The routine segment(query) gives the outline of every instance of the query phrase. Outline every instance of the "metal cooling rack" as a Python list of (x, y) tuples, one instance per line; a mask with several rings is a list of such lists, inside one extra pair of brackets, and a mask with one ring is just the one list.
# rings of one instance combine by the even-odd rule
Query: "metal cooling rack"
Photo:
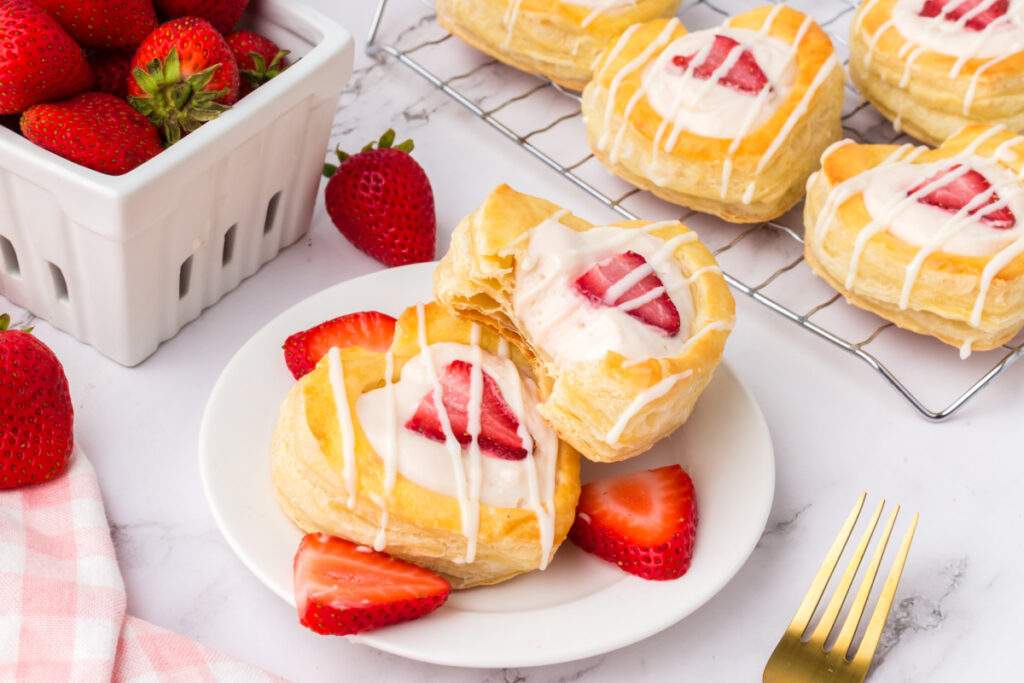
[[(766, 291), (783, 276), (802, 270), (813, 277), (802, 256), (801, 206), (788, 215), (796, 225), (784, 225), (784, 219), (746, 226), (730, 226), (738, 233), (713, 250), (718, 259), (745, 243), (782, 236), (783, 240), (799, 247), (799, 256), (785, 258), (776, 268), (765, 273), (722, 272), (726, 280), (734, 288), (788, 320), (866, 363), (927, 419), (940, 422), (954, 414), (1024, 354), (1024, 337), (1020, 336), (997, 350), (975, 355), (987, 358), (979, 371), (974, 362), (950, 398), (938, 403), (945, 407), (931, 408), (893, 367), (901, 361), (909, 368), (920, 365), (920, 341), (943, 348), (942, 373), (958, 367), (955, 351), (933, 340), (910, 333), (887, 342), (897, 358), (884, 362), (867, 346), (878, 347), (885, 339), (902, 333), (893, 324), (871, 315), (870, 332), (853, 337), (815, 319), (831, 309), (852, 308), (833, 290), (811, 305), (799, 305)], [(380, 0), (371, 23), (366, 50), (369, 55), (388, 54), (584, 192), (626, 219), (642, 218), (623, 204), (647, 193), (635, 187), (613, 197), (579, 171), (595, 158), (590, 153), (567, 165), (556, 160), (557, 155), (544, 149), (543, 135), (566, 121), (580, 117), (578, 96), (547, 81), (531, 77), (533, 86), (495, 103), (484, 103), (485, 97), (474, 98), (456, 86), (488, 67), (513, 70), (492, 59), (447, 77), (438, 75), (413, 54), (442, 45), (454, 37), (438, 27), (430, 15), (405, 28), (391, 44), (380, 39), (380, 29), (390, 0)], [(848, 80), (843, 120), (845, 134), (860, 141), (889, 143), (907, 139), (891, 128), (859, 95)], [(520, 134), (496, 115), (513, 105), (539, 97), (546, 90), (576, 101), (572, 110)], [(846, 53), (845, 30), (858, 3), (851, 0), (809, 3), (792, 0), (793, 5), (812, 15), (831, 36), (839, 53)], [(749, 9), (741, 0), (685, 0), (680, 11), (686, 26), (692, 30), (718, 25), (725, 17)], [(678, 217), (682, 220), (708, 219), (722, 226), (730, 225), (691, 210)], [(405, 39), (423, 32), (424, 25), (434, 28), (434, 35), (404, 46)], [(686, 17), (689, 13), (699, 15), (695, 21)]]

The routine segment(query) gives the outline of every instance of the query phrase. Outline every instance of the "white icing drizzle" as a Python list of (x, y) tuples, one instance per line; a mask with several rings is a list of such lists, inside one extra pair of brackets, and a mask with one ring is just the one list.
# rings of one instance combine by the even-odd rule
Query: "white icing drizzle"
[(977, 88), (981, 77), (986, 71), (1024, 49), (1024, 43), (1019, 43), (1012, 53), (994, 57), (988, 61), (979, 66), (972, 75), (964, 99), (962, 112), (964, 116), (968, 116), (975, 100)]
[(641, 24), (633, 24), (623, 32), (610, 51), (602, 52), (598, 55), (598, 62), (602, 57), (606, 57), (598, 72), (596, 66), (597, 62), (595, 62), (595, 79), (602, 76), (611, 64), (613, 64), (628, 43), (632, 36), (639, 28)]
[[(688, 232), (676, 236), (664, 242), (652, 259), (635, 268), (607, 289), (604, 295), (604, 304), (610, 306), (647, 276), (655, 272), (655, 268), (651, 261), (660, 261), (673, 254), (676, 248), (685, 243), (689, 243), (697, 240), (697, 234)], [(625, 308), (619, 307), (623, 310), (632, 310)], [(629, 303), (637, 300), (633, 299)]]
[(455, 436), (446, 410), (443, 403), (443, 389), (438, 379), (432, 356), (427, 341), (424, 305), (419, 302), (416, 307), (418, 343), (425, 361), (431, 386), (431, 392), (435, 411), (445, 437), (445, 446), (450, 456), (460, 512), (461, 529), (469, 544), (468, 530), (471, 526), (470, 517), (471, 513), (462, 458), (461, 445)]
[(865, 18), (879, 1), (880, 0), (869, 0), (863, 4), (862, 9), (858, 15), (854, 24), (854, 30), (859, 32), (862, 27), (863, 22)]
[[(730, 144), (723, 166), (720, 187), (720, 198), (725, 199), (731, 174), (734, 156), (743, 140), (749, 133), (753, 123), (758, 117), (770, 93), (770, 88), (766, 87), (759, 92), (739, 131)], [(811, 17), (807, 16), (801, 24), (793, 41), (785, 63), (784, 72), (796, 57), (798, 53), (800, 44), (813, 22)], [(762, 26), (761, 33), (766, 34), (770, 27), (770, 21), (774, 18), (774, 14), (770, 14), (768, 19)], [(777, 5), (777, 9), (784, 5)]]
[[(892, 152), (875, 167), (836, 185), (829, 192), (814, 227), (814, 239), (819, 248), (823, 245), (829, 229), (837, 211), (845, 202), (856, 194), (862, 192), (866, 183), (872, 175), (876, 174), (882, 169), (900, 160), (911, 161), (924, 152), (929, 151), (927, 147), (916, 147), (910, 144), (904, 144)], [(833, 152), (846, 144), (852, 144), (851, 139), (839, 142), (827, 149), (822, 158), (822, 168), (827, 159)]]
[[(673, 17), (667, 23), (656, 39), (647, 45), (641, 53), (627, 64), (615, 75), (609, 88), (608, 99), (605, 115), (605, 129), (598, 141), (600, 149), (607, 149), (610, 141), (611, 130), (610, 123), (614, 108), (617, 93), (623, 81), (626, 77), (645, 65), (650, 57), (664, 47), (671, 38), (672, 34), (680, 24), (679, 18)], [(645, 95), (650, 82), (650, 72), (646, 72), (640, 86), (629, 100), (622, 116), (622, 122), (616, 132), (609, 156), (612, 163), (616, 162), (630, 115), (641, 98)]]
[(503, 18), (506, 29), (505, 37), (502, 45), (503, 49), (507, 49), (511, 43), (515, 26), (517, 22), (521, 7), (522, 0), (511, 0)]
[(637, 0), (629, 0), (625, 3), (620, 0), (601, 0), (586, 16), (581, 23), (581, 28), (586, 28), (598, 18), (605, 13), (618, 6), (626, 4), (635, 4)]
[[(676, 92), (670, 110), (671, 117), (663, 117), (661, 122), (652, 141), (652, 157), (658, 157), (658, 148), (666, 130), (672, 125), (672, 135), (665, 143), (663, 151), (667, 152), (671, 150), (678, 138), (681, 128), (678, 124), (679, 117), (685, 104), (686, 92), (684, 88), (679, 88)], [(700, 64), (706, 60), (715, 44), (713, 39), (702, 46), (685, 67), (680, 77), (684, 79)]]
[(817, 90), (838, 64), (834, 52), (820, 68), (803, 96), (760, 159), (755, 170), (755, 177), (749, 184), (744, 193), (742, 200), (744, 204), (749, 204), (752, 200), (758, 178), (760, 174), (778, 151), (798, 121), (806, 113)]
[(357, 489), (357, 477), (355, 455), (355, 435), (352, 418), (345, 385), (344, 368), (338, 347), (332, 347), (328, 352), (328, 376), (334, 402), (336, 407), (339, 429), (342, 441), (343, 475), (347, 495), (346, 504), (350, 510), (355, 506)]
[[(1000, 21), (992, 21), (981, 30), (978, 34), (972, 48), (960, 55), (949, 72), (949, 77), (955, 79), (969, 59), (973, 58), (982, 48), (994, 30), (1000, 27)], [(960, 28), (965, 27), (968, 21), (986, 10), (1000, 0), (982, 0), (978, 5), (963, 14), (954, 24)], [(947, 3), (939, 17), (945, 17), (947, 9), (956, 6), (952, 3)]]
[(994, 255), (984, 268), (979, 281), (979, 290), (969, 322), (971, 326), (976, 328), (980, 326), (984, 305), (993, 280), (998, 274), (1018, 256), (1024, 253), (1024, 235)]
[(708, 266), (704, 266), (696, 270), (687, 278), (687, 282), (691, 284), (707, 273), (714, 273), (721, 274), (721, 268), (716, 265), (710, 265)]
[(870, 38), (868, 42), (868, 48), (863, 59), (863, 66), (866, 70), (870, 66), (875, 48), (881, 37), (889, 28), (893, 27), (894, 23), (894, 19), (889, 19), (881, 24), (874, 34)]
[[(1005, 183), (997, 187), (991, 187), (975, 196), (940, 227), (928, 244), (919, 249), (906, 269), (899, 302), (900, 309), (905, 310), (909, 307), (909, 300), (913, 287), (917, 280), (924, 262), (933, 252), (940, 250), (960, 229), (977, 219), (972, 213), (984, 206), (987, 213), (1007, 206), (1009, 198), (1022, 192), (1019, 181), (1015, 178), (1012, 182)], [(1012, 189), (1012, 192), (1008, 192), (997, 201), (988, 206), (985, 204), (995, 195)]]
[[(479, 530), (480, 504), (480, 494), (482, 482), (482, 456), (478, 441), (481, 425), (481, 418), (483, 387), (482, 352), (480, 346), (481, 331), (478, 323), (471, 323), (471, 358), (470, 385), (467, 409), (467, 432), (470, 437), (470, 443), (468, 449), (469, 469), (468, 474), (469, 496), (469, 511), (468, 520), (469, 528), (463, 529), (468, 543), (464, 562), (472, 563), (475, 558)], [(518, 416), (522, 421), (522, 414)]]
[(605, 437), (606, 442), (613, 445), (618, 442), (629, 421), (641, 410), (650, 403), (665, 395), (677, 382), (692, 375), (692, 369), (666, 377), (651, 387), (637, 394), (616, 421)]
[(959, 356), (961, 360), (967, 360), (971, 356), (972, 352), (972, 347), (975, 340), (972, 338), (967, 338), (959, 348)]
[[(939, 177), (887, 206), (880, 216), (875, 217), (858, 233), (851, 256), (845, 283), (846, 289), (852, 289), (856, 278), (860, 258), (867, 244), (874, 235), (888, 228), (891, 223), (903, 210), (935, 190), (967, 174), (971, 169), (967, 164), (961, 163), (960, 168)], [(962, 151), (948, 160), (950, 167), (967, 159), (988, 139), (1005, 128), (1004, 126), (993, 126), (977, 137)]]
[(569, 213), (569, 209), (558, 209), (549, 216), (536, 225), (522, 232), (518, 235), (505, 247), (498, 251), (499, 256), (506, 256), (512, 253), (517, 246), (528, 239), (534, 230), (540, 225), (550, 222), (560, 222), (560, 219)]
[(388, 504), (387, 500), (393, 490), (397, 476), (397, 421), (393, 374), (394, 374), (394, 359), (393, 354), (390, 350), (385, 353), (385, 373), (386, 421), (388, 426), (386, 434), (386, 443), (383, 455), (384, 471), (383, 496), (371, 495), (371, 499), (377, 504), (381, 511), (380, 521), (373, 548), (381, 552), (386, 546), (386, 529), (388, 522)]
[(378, 529), (373, 542), (373, 549), (379, 552), (385, 550), (386, 546), (386, 531), (388, 523), (388, 516), (389, 516), (387, 503), (385, 499), (377, 494), (372, 493), (368, 496), (380, 508), (380, 516)]
[(553, 546), (555, 509), (554, 504), (554, 493), (558, 456), (550, 458), (550, 470), (546, 479), (545, 490), (541, 493), (532, 437), (525, 424), (522, 388), (521, 383), (516, 383), (509, 397), (509, 404), (518, 421), (517, 433), (527, 454), (522, 463), (527, 472), (529, 497), (528, 504), (535, 515), (539, 534), (540, 555), (539, 570), (545, 570), (550, 560), (551, 550)]

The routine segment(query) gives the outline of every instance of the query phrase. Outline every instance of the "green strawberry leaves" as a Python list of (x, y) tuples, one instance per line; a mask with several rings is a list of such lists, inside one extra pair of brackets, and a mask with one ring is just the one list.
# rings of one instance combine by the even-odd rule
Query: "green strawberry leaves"
[(182, 80), (179, 54), (176, 48), (172, 48), (164, 60), (154, 59), (147, 64), (145, 69), (135, 68), (132, 74), (145, 96), (129, 96), (128, 102), (162, 130), (165, 143), (168, 147), (180, 140), (183, 135), (193, 131), (203, 124), (216, 118), (230, 107), (216, 101), (228, 93), (227, 89), (212, 91), (205, 90), (221, 65), (215, 64)]
[(291, 53), (287, 50), (279, 50), (268, 64), (262, 54), (255, 51), (251, 51), (247, 54), (253, 61), (254, 68), (250, 70), (240, 70), (240, 76), (246, 79), (254, 88), (258, 87), (273, 78), (279, 75), (287, 66), (284, 62), (285, 58)]
[[(414, 144), (412, 139), (407, 139), (397, 145), (394, 145), (396, 134), (393, 129), (387, 129), (377, 141), (371, 141), (360, 150), (360, 154), (375, 149), (395, 149), (410, 154), (414, 148)], [(343, 151), (339, 145), (335, 150), (335, 154), (338, 160), (338, 164), (325, 163), (323, 167), (323, 175), (329, 178), (337, 171), (338, 167), (346, 161), (352, 156)]]

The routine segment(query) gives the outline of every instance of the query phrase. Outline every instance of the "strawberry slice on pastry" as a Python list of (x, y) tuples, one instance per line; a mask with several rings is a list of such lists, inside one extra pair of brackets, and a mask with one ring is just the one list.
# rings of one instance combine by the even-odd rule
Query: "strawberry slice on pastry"
[(607, 301), (608, 289), (638, 269), (647, 265), (646, 259), (636, 252), (628, 251), (610, 257), (594, 265), (575, 281), (575, 290), (596, 305), (616, 307), (644, 323), (660, 330), (669, 336), (675, 336), (680, 331), (680, 314), (668, 295), (660, 278), (652, 270), (613, 301)]
[[(480, 413), (480, 430), (477, 440), (483, 454), (505, 460), (522, 460), (528, 454), (518, 433), (520, 424), (504, 397), (496, 381), (486, 372), (482, 370), (482, 393)], [(470, 393), (472, 364), (458, 359), (447, 366), (439, 378), (442, 391), (442, 403), (454, 435), (462, 446), (468, 446), (472, 440), (468, 430), (468, 408)], [(433, 392), (428, 392), (422, 399), (415, 413), (405, 424), (406, 428), (434, 441), (445, 442), (445, 433), (436, 409)]]
[[(919, 16), (927, 18), (940, 17), (946, 21), (956, 23), (969, 14), (965, 24), (968, 29), (975, 31), (981, 31), (994, 21), (1007, 14), (1009, 6), (1008, 0), (998, 0), (992, 4), (987, 0), (927, 0), (920, 11)], [(978, 9), (982, 4), (986, 6), (982, 9)]]
[[(979, 194), (987, 192), (991, 189), (991, 183), (979, 172), (971, 168), (966, 173), (962, 173), (918, 199), (919, 202), (932, 205), (951, 213), (955, 213), (963, 208)], [(1010, 229), (1016, 224), (1016, 218), (1008, 205), (989, 211), (981, 215), (981, 219), (996, 229)], [(952, 174), (961, 168), (961, 164), (956, 164), (922, 181), (907, 192), (908, 196), (948, 175)], [(988, 199), (981, 205), (970, 211), (970, 215), (980, 214), (987, 207), (1001, 200), (997, 192), (991, 192)]]
[[(768, 84), (768, 80), (752, 52), (744, 48), (739, 57), (724, 76), (719, 77), (718, 83), (747, 94), (757, 94)], [(724, 35), (715, 35), (711, 51), (703, 62), (694, 68), (691, 73), (700, 80), (708, 80), (726, 60), (732, 51), (740, 45), (736, 40)], [(697, 54), (688, 55), (675, 55), (671, 63), (682, 69), (686, 69)]]

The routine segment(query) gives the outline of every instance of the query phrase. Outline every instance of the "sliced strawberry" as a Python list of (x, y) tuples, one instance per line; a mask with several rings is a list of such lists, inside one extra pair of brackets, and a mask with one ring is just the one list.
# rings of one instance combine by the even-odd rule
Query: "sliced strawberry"
[(294, 559), (294, 590), (300, 623), (318, 633), (330, 635), (348, 635), (419, 618), (435, 610), (445, 602), (451, 590), (447, 581), (431, 571), (337, 537), (310, 532), (302, 539)]
[[(919, 202), (935, 206), (951, 213), (959, 211), (978, 195), (989, 190), (992, 184), (978, 171), (971, 169), (918, 199)], [(986, 212), (981, 219), (996, 229), (1010, 229), (1016, 224), (1015, 216), (1008, 206)], [(924, 180), (909, 190), (908, 196), (924, 187), (961, 168), (961, 164), (956, 164)], [(993, 192), (985, 203), (969, 211), (970, 215), (974, 215), (1000, 200), (998, 194)]]
[[(526, 458), (527, 453), (518, 434), (519, 423), (494, 379), (482, 369), (482, 394), (480, 420), (480, 431), (477, 440), (482, 452), (493, 457), (508, 460), (520, 460)], [(467, 408), (469, 400), (472, 364), (459, 360), (449, 364), (439, 379), (442, 389), (442, 402), (453, 433), (461, 445), (466, 446), (472, 441), (468, 431), (468, 417)], [(428, 392), (423, 398), (415, 414), (406, 422), (405, 427), (432, 440), (444, 442), (445, 435), (436, 410), (432, 392)]]
[[(756, 94), (768, 85), (768, 80), (752, 52), (744, 48), (739, 58), (724, 76), (719, 79), (719, 83), (743, 93)], [(693, 69), (692, 73), (697, 79), (708, 80), (727, 58), (731, 51), (740, 45), (736, 40), (724, 35), (715, 35), (712, 48), (705, 61)], [(696, 53), (689, 55), (675, 55), (671, 61), (675, 66), (685, 69), (690, 64)]]
[(647, 263), (642, 255), (629, 251), (608, 258), (594, 265), (575, 281), (575, 290), (595, 304), (609, 306), (622, 306), (628, 314), (647, 324), (657, 328), (670, 336), (678, 334), (680, 327), (680, 314), (665, 290), (652, 300), (634, 308), (624, 305), (656, 288), (663, 288), (663, 283), (655, 273), (650, 273), (613, 302), (605, 302), (605, 295), (608, 289), (637, 268)]
[[(989, 5), (982, 11), (975, 13), (974, 9), (983, 3), (988, 3), (990, 0), (965, 0), (957, 3), (957, 0), (926, 0), (918, 15), (927, 18), (933, 18), (941, 15), (944, 20), (951, 22), (956, 22), (971, 11), (971, 16), (966, 22), (965, 26), (969, 29), (980, 32), (995, 20), (1007, 14), (1009, 4), (1008, 0), (999, 0)], [(952, 3), (956, 3), (952, 9), (944, 9)]]
[(392, 317), (376, 311), (363, 311), (342, 316), (322, 323), (310, 329), (293, 334), (286, 340), (283, 346), (286, 364), (294, 377), (298, 379), (313, 370), (319, 360), (333, 347), (341, 348), (355, 346), (374, 351), (385, 351), (391, 346), (396, 320)]
[(685, 574), (689, 567), (696, 535), (697, 509), (693, 484), (686, 472), (677, 464), (656, 469), (595, 481), (582, 487), (574, 523), (568, 537), (582, 549), (620, 566), (623, 570), (646, 579), (657, 580), (675, 579)]

